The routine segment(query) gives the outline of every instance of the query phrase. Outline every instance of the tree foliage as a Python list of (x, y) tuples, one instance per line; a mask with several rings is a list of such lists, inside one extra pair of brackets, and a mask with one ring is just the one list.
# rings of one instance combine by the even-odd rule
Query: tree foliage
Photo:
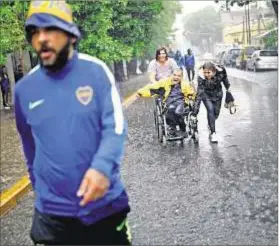
[(211, 49), (212, 44), (222, 40), (222, 29), (223, 29), (219, 15), (213, 7), (209, 6), (187, 16), (185, 22), (184, 28), (186, 37), (191, 43), (199, 47), (203, 52), (207, 51)]
[[(224, 2), (226, 3), (222, 5), (222, 8), (228, 11), (230, 11), (230, 7), (234, 7), (232, 6), (236, 5), (240, 7), (250, 4), (251, 2), (255, 2), (257, 0), (227, 0)], [(274, 1), (267, 0), (267, 4), (272, 6), (275, 13), (277, 20), (278, 18), (278, 0)], [(219, 0), (215, 0), (216, 3), (220, 2)]]
[(154, 57), (154, 52), (158, 47), (158, 45), (161, 45), (169, 43), (168, 36), (173, 33), (172, 32), (172, 27), (174, 20), (175, 15), (179, 13), (181, 13), (181, 8), (182, 8), (179, 2), (169, 1), (162, 1), (161, 4), (161, 10), (160, 14), (156, 16), (154, 22), (148, 24), (150, 24), (151, 32), (150, 30), (151, 39), (149, 43), (147, 44), (146, 49), (146, 56), (150, 57)]
[(4, 64), (5, 62), (6, 55), (12, 51), (21, 49), (25, 47), (26, 45), (23, 26), (24, 26), (25, 13), (28, 8), (28, 2), (21, 2), (17, 1), (13, 2), (5, 0), (0, 3), (0, 28), (1, 32), (0, 45), (0, 64)]
[[(73, 8), (74, 20), (80, 28), (82, 34), (82, 38), (78, 46), (79, 51), (85, 53), (95, 56), (109, 63), (116, 61), (129, 60), (135, 57), (143, 57), (152, 52), (152, 57), (154, 54), (154, 49), (162, 43), (166, 44), (169, 35), (171, 31), (171, 27), (175, 19), (175, 14), (180, 11), (178, 2), (171, 2), (160, 0), (143, 0), (139, 1), (133, 0), (95, 0), (93, 1), (68, 1)], [(7, 0), (1, 1), (0, 16), (1, 39), (0, 40), (0, 62), (4, 63), (4, 57), (10, 52), (20, 49), (25, 48), (27, 44), (24, 35), (24, 23), (29, 4), (29, 1), (16, 1), (12, 2)]]
[(276, 23), (271, 23), (268, 27), (269, 30), (272, 30), (273, 29), (273, 31), (272, 31), (266, 35), (263, 39), (263, 40), (265, 47), (265, 48), (272, 49), (276, 49), (278, 46), (278, 30), (274, 30), (275, 27), (277, 26)]

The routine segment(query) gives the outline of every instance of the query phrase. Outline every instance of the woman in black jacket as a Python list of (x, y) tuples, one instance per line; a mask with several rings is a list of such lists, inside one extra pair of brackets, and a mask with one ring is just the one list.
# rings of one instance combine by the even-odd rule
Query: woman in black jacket
[(202, 67), (203, 75), (198, 75), (198, 82), (197, 95), (195, 103), (194, 102), (193, 116), (196, 117), (199, 111), (201, 101), (203, 101), (206, 108), (207, 112), (208, 123), (210, 131), (210, 138), (211, 142), (218, 142), (218, 138), (216, 132), (215, 126), (215, 122), (219, 115), (222, 101), (223, 94), (222, 87), (221, 83), (223, 83), (227, 91), (229, 90), (230, 84), (228, 80), (226, 71), (224, 67), (216, 65), (210, 62), (206, 62)]

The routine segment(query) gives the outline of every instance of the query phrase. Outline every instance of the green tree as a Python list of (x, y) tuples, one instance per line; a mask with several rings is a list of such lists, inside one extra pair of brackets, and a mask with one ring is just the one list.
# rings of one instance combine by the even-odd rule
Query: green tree
[[(226, 0), (224, 5), (223, 6), (226, 10), (230, 10), (230, 6), (233, 7), (231, 6), (238, 5), (240, 7), (241, 7), (250, 3), (256, 0)], [(270, 1), (270, 0), (267, 3), (267, 4), (272, 6), (274, 10), (277, 19), (278, 21), (278, 0), (274, 1)], [(218, 1), (220, 0), (215, 0), (216, 3), (220, 2)]]
[[(138, 58), (143, 56), (147, 43), (150, 42), (150, 22), (152, 22), (154, 18), (160, 11), (160, 1), (148, 1), (144, 0), (142, 1), (127, 1), (119, 3), (112, 2), (113, 16), (112, 20), (113, 24), (112, 28), (109, 30), (109, 34), (113, 39), (126, 46), (125, 49), (131, 51), (130, 58), (125, 60), (131, 61), (128, 64), (128, 71), (131, 75), (136, 73), (136, 62), (131, 58)], [(123, 66), (122, 62), (115, 62), (115, 69), (119, 71), (123, 71)], [(116, 79), (123, 80), (122, 78), (125, 74), (116, 74)]]
[(111, 0), (105, 0), (103, 1), (95, 1), (94, 4), (89, 4), (85, 1), (76, 2), (71, 4), (73, 8), (74, 19), (81, 31), (82, 35), (82, 39), (79, 45), (79, 51), (95, 56), (107, 62), (115, 61), (131, 57), (131, 51), (128, 47), (114, 39), (109, 35), (108, 30), (113, 27), (112, 18), (113, 14), (113, 10), (111, 7)]
[(212, 51), (213, 47), (213, 44), (222, 40), (222, 30), (223, 28), (221, 23), (220, 16), (213, 7), (210, 6), (202, 9), (194, 13), (193, 13), (186, 17), (184, 27), (186, 36), (189, 41), (197, 46), (204, 52), (208, 51)]
[(179, 2), (171, 1), (161, 1), (161, 12), (155, 17), (155, 21), (152, 23), (150, 23), (151, 27), (150, 36), (151, 34), (151, 41), (147, 43), (146, 50), (146, 56), (149, 57), (154, 57), (155, 51), (160, 45), (169, 43), (168, 37), (172, 34), (172, 26), (174, 22), (176, 14), (182, 13), (181, 12), (181, 8), (182, 8)]
[(265, 46), (265, 48), (270, 49), (272, 49), (277, 48), (278, 44), (278, 30), (274, 30), (275, 27), (277, 26), (276, 23), (273, 23), (268, 26), (269, 31), (270, 30), (274, 29), (272, 30), (274, 31), (272, 31), (266, 35), (263, 39), (263, 42)]
[[(68, 1), (73, 9), (74, 20), (80, 28), (82, 34), (82, 38), (78, 46), (79, 51), (99, 58), (110, 64), (116, 63), (124, 60), (128, 61), (135, 57), (140, 58), (151, 52), (153, 57), (156, 46), (165, 42), (167, 37), (171, 31), (172, 24), (175, 18), (175, 14), (180, 11), (177, 2), (165, 2), (162, 0), (145, 0), (141, 1), (129, 0), (120, 0), (116, 1), (110, 0), (95, 0), (94, 2), (82, 1)], [(6, 55), (11, 52), (29, 47), (24, 36), (24, 23), (27, 10), (29, 5), (29, 1), (10, 1), (6, 0), (1, 2), (0, 17), (1, 36), (0, 43), (1, 50), (0, 53), (0, 61), (4, 64)]]
[(5, 64), (7, 54), (16, 50), (20, 50), (22, 54), (22, 49), (28, 45), (25, 40), (24, 31), (24, 26), (25, 14), (28, 8), (28, 2), (16, 1), (13, 2), (5, 0), (0, 3), (0, 28), (1, 32), (0, 45), (0, 64)]

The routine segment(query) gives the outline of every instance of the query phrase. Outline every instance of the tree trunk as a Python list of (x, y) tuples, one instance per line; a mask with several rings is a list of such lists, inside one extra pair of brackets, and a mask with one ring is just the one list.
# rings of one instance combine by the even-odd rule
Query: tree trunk
[(132, 59), (131, 61), (127, 63), (128, 75), (128, 76), (132, 75), (136, 75), (137, 61), (136, 59)]
[(24, 58), (24, 52), (22, 48), (23, 47), (20, 47), (19, 52), (19, 58), (20, 64), (24, 75), (25, 74), (29, 71), (26, 71), (26, 68)]
[(278, 20), (278, 1), (271, 1), (272, 5), (274, 9), (277, 20)]
[(114, 62), (114, 71), (115, 71), (114, 73), (116, 82), (124, 82), (125, 80), (124, 72), (123, 63), (124, 62), (120, 61), (118, 62)]
[(148, 67), (146, 63), (146, 59), (144, 57), (141, 61), (141, 64), (139, 68), (140, 68), (140, 69), (143, 73), (147, 71)]

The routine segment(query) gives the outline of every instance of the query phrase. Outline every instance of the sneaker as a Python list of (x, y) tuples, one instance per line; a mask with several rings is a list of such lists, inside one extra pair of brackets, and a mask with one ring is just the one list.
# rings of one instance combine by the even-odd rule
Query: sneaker
[(217, 143), (218, 141), (218, 137), (216, 133), (212, 133), (210, 136), (210, 141), (213, 143)]

